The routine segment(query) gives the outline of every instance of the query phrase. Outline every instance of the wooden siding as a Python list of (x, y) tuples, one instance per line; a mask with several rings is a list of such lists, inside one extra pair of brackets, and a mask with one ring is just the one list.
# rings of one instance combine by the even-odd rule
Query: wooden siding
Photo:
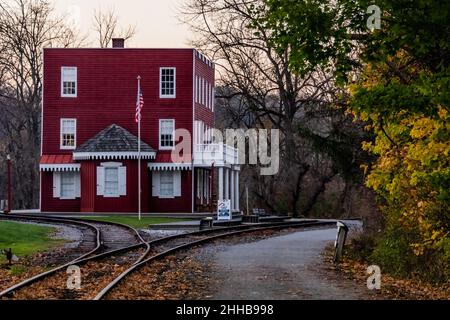
[[(151, 197), (151, 188), (150, 191), (150, 212), (165, 213), (169, 212), (176, 213), (181, 213), (192, 212), (192, 171), (181, 171), (181, 197), (177, 197), (172, 199), (162, 199), (155, 197)], [(150, 180), (150, 187), (151, 185), (151, 172), (149, 172)]]
[[(192, 132), (192, 112), (193, 90), (192, 49), (44, 49), (44, 56), (43, 143), (43, 154), (70, 154), (72, 150), (60, 150), (60, 118), (77, 118), (77, 145), (80, 145), (109, 125), (115, 122), (137, 136), (137, 126), (134, 119), (137, 93), (137, 75), (141, 76), (141, 86), (145, 103), (142, 111), (141, 134), (142, 140), (151, 145), (154, 149), (158, 149), (159, 118), (175, 119), (176, 128), (184, 128)], [(77, 98), (62, 98), (60, 92), (61, 66), (76, 66), (78, 75)], [(159, 99), (159, 83), (160, 67), (176, 67), (176, 99)]]
[(80, 212), (80, 199), (66, 200), (62, 200), (57, 198), (53, 198), (53, 172), (41, 172), (41, 211), (46, 212)]
[[(215, 69), (203, 61), (204, 60), (199, 59), (198, 55), (195, 55), (195, 75), (202, 77), (207, 81), (212, 84), (214, 89), (215, 73)], [(195, 117), (194, 115), (195, 120), (202, 121), (210, 127), (214, 127), (214, 114), (212, 110), (203, 105), (199, 103), (194, 102), (195, 108)]]

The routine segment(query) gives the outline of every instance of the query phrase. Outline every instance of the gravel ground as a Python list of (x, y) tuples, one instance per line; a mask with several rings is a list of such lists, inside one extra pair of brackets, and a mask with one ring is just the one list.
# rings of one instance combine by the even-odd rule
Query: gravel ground
[(291, 234), (278, 236), (252, 243), (233, 245), (213, 253), (210, 259), (209, 278), (213, 279), (210, 298), (215, 299), (260, 299), (264, 300), (285, 299), (372, 299), (364, 282), (357, 286), (354, 281), (337, 277), (323, 266), (322, 253), (326, 246), (333, 242), (336, 236), (336, 228), (296, 232)]
[(160, 229), (140, 229), (139, 231), (146, 241), (149, 241), (164, 237), (181, 234), (191, 232), (194, 230), (182, 229), (164, 229), (158, 230)]

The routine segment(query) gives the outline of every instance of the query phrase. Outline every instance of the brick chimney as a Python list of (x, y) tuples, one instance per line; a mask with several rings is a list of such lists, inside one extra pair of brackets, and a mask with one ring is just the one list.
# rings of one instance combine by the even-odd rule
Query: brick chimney
[(125, 42), (124, 38), (113, 38), (112, 41), (112, 47), (115, 48), (124, 48), (124, 42)]

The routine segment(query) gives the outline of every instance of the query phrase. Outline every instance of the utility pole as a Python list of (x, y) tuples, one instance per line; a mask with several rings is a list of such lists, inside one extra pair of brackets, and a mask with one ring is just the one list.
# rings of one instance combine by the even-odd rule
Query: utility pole
[(7, 186), (8, 190), (7, 191), (8, 195), (7, 196), (7, 210), (3, 211), (6, 213), (10, 213), (12, 209), (12, 190), (11, 163), (11, 158), (9, 154), (7, 156)]

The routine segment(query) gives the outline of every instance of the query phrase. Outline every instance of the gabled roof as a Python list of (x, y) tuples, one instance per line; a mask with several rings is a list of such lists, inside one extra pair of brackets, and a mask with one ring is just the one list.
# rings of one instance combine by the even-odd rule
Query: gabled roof
[[(73, 154), (75, 160), (97, 159), (124, 158), (137, 158), (138, 148), (138, 138), (122, 127), (116, 124), (112, 124), (87, 141), (76, 149)], [(156, 151), (146, 143), (141, 140), (141, 154), (142, 158), (154, 158), (156, 154)]]

